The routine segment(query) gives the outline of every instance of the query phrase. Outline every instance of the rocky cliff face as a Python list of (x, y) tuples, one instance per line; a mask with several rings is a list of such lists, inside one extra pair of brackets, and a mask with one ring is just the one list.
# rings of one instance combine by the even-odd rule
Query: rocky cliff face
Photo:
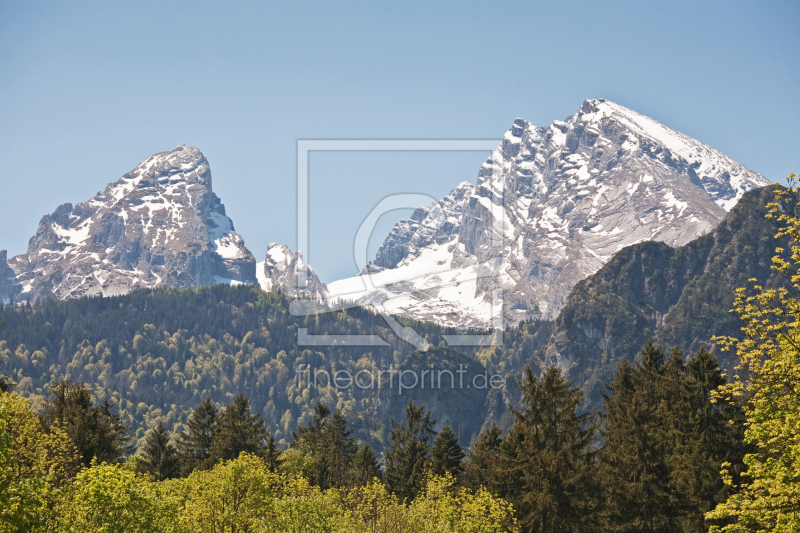
[[(271, 242), (268, 247), (265, 260), (257, 264), (257, 276), (259, 285), (264, 291), (280, 290), (286, 295), (293, 298), (299, 298), (324, 299), (327, 289), (326, 285), (321, 282), (310, 266), (306, 265), (302, 258), (302, 252), (293, 253), (287, 246)], [(301, 275), (303, 280), (302, 285), (298, 286), (298, 279)]]
[(212, 181), (208, 162), (198, 149), (182, 145), (170, 151), (153, 155), (87, 202), (63, 205), (41, 219), (37, 232), (30, 240), (27, 253), (13, 258), (7, 262), (16, 279), (12, 284), (0, 282), (0, 295), (3, 299), (34, 300), (50, 296), (61, 299), (85, 296), (123, 294), (135, 289), (165, 286), (191, 287), (215, 283), (256, 283), (255, 260), (234, 228), (220, 200), (212, 191)]
[(8, 266), (7, 259), (7, 250), (0, 250), (0, 303), (5, 304), (18, 295), (22, 290), (21, 285), (17, 282), (16, 275), (12, 269)]
[(480, 169), (476, 186), (461, 184), (443, 201), (418, 211), (393, 229), (372, 265), (360, 276), (370, 275), (372, 290), (358, 277), (330, 283), (328, 297), (379, 304), (389, 312), (461, 327), (484, 327), (497, 325), (501, 315), (506, 325), (537, 318), (555, 319), (575, 284), (598, 270), (621, 249), (638, 242), (655, 241), (678, 247), (714, 229), (745, 191), (769, 184), (768, 180), (713, 149), (638, 113), (605, 100), (586, 100), (576, 114), (543, 128), (517, 118), (493, 154)]

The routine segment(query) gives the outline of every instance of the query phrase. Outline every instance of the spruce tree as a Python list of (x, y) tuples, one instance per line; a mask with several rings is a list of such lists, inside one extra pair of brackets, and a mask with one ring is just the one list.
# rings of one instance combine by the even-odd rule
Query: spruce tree
[(177, 448), (181, 471), (182, 475), (187, 476), (195, 469), (207, 469), (213, 467), (213, 462), (209, 460), (212, 440), (217, 431), (218, 410), (210, 396), (206, 396), (203, 401), (193, 412), (187, 422), (189, 432), (182, 432), (177, 443)]
[(215, 461), (237, 459), (242, 452), (253, 454), (263, 458), (266, 454), (270, 434), (266, 427), (264, 420), (260, 414), (255, 415), (251, 414), (250, 401), (240, 392), (231, 404), (227, 405), (219, 417), (218, 428), (211, 441), (210, 452), (210, 460)]
[(346, 486), (351, 483), (350, 478), (352, 474), (353, 461), (358, 449), (357, 445), (352, 437), (352, 431), (347, 430), (347, 420), (339, 409), (330, 416), (330, 409), (320, 402), (315, 407), (315, 413), (308, 425), (297, 428), (297, 433), (293, 434), (292, 446), (298, 448), (305, 445), (311, 452), (312, 469), (311, 482), (323, 489)]
[(176, 477), (179, 472), (179, 466), (176, 452), (171, 442), (166, 427), (161, 420), (156, 427), (151, 430), (146, 439), (142, 454), (144, 459), (139, 463), (138, 470), (148, 473), (159, 481)]
[(578, 411), (583, 399), (583, 392), (566, 380), (558, 367), (548, 367), (538, 379), (526, 365), (520, 385), (524, 410), (511, 409), (515, 419), (514, 424), (499, 446), (499, 471), (495, 476), (501, 478), (500, 492), (514, 504), (522, 531), (551, 532), (568, 532), (583, 531), (591, 525), (589, 519), (596, 507), (594, 484), (594, 455), (590, 447), (595, 434), (594, 421), (589, 414), (578, 415)]
[(609, 531), (671, 532), (676, 530), (671, 489), (669, 485), (669, 469), (666, 461), (667, 447), (661, 401), (665, 390), (662, 380), (664, 369), (664, 353), (650, 339), (641, 352), (641, 359), (632, 365), (624, 359), (608, 387), (612, 394), (603, 396), (605, 409), (603, 436), (605, 445), (600, 454), (600, 474), (604, 498), (604, 528)]
[(371, 447), (365, 444), (356, 453), (353, 458), (350, 477), (349, 475), (350, 486), (363, 486), (373, 482), (376, 478), (380, 480), (381, 474), (377, 457), (374, 451)]
[(663, 426), (672, 428), (667, 461), (670, 471), (670, 485), (675, 496), (672, 503), (680, 529), (685, 532), (704, 532), (709, 529), (703, 515), (729, 496), (729, 487), (725, 485), (719, 473), (722, 463), (729, 463), (736, 472), (741, 472), (745, 449), (743, 444), (744, 428), (743, 412), (740, 407), (730, 402), (720, 399), (712, 403), (711, 392), (726, 383), (715, 357), (703, 347), (685, 364), (678, 405), (671, 405)]
[(466, 454), (458, 442), (458, 438), (449, 425), (445, 425), (439, 432), (434, 441), (430, 454), (430, 469), (433, 474), (442, 476), (447, 473), (451, 474), (454, 478), (459, 478), (465, 469), (462, 462)]
[(277, 471), (281, 464), (281, 450), (276, 445), (274, 436), (270, 433), (269, 433), (264, 451), (263, 452), (262, 457), (270, 471), (274, 472)]
[(493, 421), (489, 428), (481, 432), (473, 447), (468, 454), (465, 470), (464, 484), (473, 490), (483, 487), (495, 494), (499, 494), (502, 477), (498, 467), (500, 459), (499, 451), (502, 440), (501, 435), (503, 430)]
[(423, 485), (425, 474), (429, 466), (430, 441), (436, 433), (433, 429), (435, 422), (430, 419), (431, 414), (422, 403), (417, 407), (412, 401), (406, 407), (406, 423), (398, 423), (391, 419), (392, 427), (390, 434), (390, 448), (386, 454), (386, 481), (389, 489), (402, 500), (412, 501), (421, 489)]

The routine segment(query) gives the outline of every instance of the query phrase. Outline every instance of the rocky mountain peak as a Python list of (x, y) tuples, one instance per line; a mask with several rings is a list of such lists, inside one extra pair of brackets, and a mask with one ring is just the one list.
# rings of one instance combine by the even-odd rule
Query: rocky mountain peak
[[(643, 241), (658, 241), (677, 247), (713, 230), (746, 191), (770, 184), (768, 180), (714, 149), (641, 114), (605, 99), (585, 100), (575, 114), (541, 128), (519, 118), (514, 121), (497, 148), (479, 169), (477, 182), (447, 196), (447, 209), (453, 220), (443, 230), (417, 215), (396, 224), (372, 265), (359, 275), (371, 275), (370, 285), (353, 278), (329, 284), (329, 298), (360, 301), (367, 303), (379, 302), (389, 312), (461, 327), (488, 327), (501, 313), (507, 325), (535, 318), (555, 319), (573, 285), (595, 272), (623, 247)], [(376, 287), (365, 293), (362, 287)]]
[[(321, 282), (310, 266), (304, 263), (302, 256), (302, 252), (292, 253), (288, 246), (270, 242), (264, 262), (258, 263), (256, 271), (259, 285), (263, 290), (268, 291), (279, 289), (288, 296), (295, 298), (303, 297), (315, 299), (324, 299), (327, 292), (327, 286)], [(302, 273), (305, 282), (298, 288), (298, 276)]]
[(76, 205), (64, 204), (41, 219), (36, 233), (30, 240), (27, 253), (13, 258), (7, 262), (17, 278), (13, 288), (7, 287), (0, 297), (34, 300), (51, 295), (61, 299), (82, 296), (123, 294), (135, 289), (165, 286), (198, 286), (216, 282), (233, 283), (256, 283), (255, 260), (236, 231), (219, 198), (213, 192), (209, 163), (198, 148), (181, 145), (172, 150), (152, 155), (88, 201)]

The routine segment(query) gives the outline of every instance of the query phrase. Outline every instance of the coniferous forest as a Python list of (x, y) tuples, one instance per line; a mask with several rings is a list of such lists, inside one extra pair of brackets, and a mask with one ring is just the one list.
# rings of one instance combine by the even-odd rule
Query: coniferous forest
[[(489, 417), (466, 425), (445, 424), (417, 389), (387, 421), (376, 417), (378, 392), (372, 389), (300, 386), (294, 371), (300, 363), (334, 371), (428, 362), (390, 334), (380, 317), (362, 309), (304, 317), (292, 317), (285, 297), (249, 287), (143, 291), (121, 297), (3, 307), (0, 348), (5, 377), (0, 382), (0, 531), (251, 532), (289, 531), (616, 532), (797, 531), (800, 526), (800, 222), (797, 212), (798, 189), (778, 189), (766, 215), (789, 248), (776, 247), (773, 271), (788, 280), (784, 287), (764, 287), (757, 278), (732, 291), (742, 333), (689, 352), (648, 339), (633, 359), (622, 358), (604, 387), (600, 405), (586, 404), (584, 388), (569, 379), (569, 369), (538, 365), (550, 324), (528, 323), (506, 333), (506, 346), (454, 353), (443, 348), (441, 335), (451, 333), (433, 324), (413, 324), (446, 360), (466, 359), (509, 380), (503, 395), (485, 393)], [(315, 333), (379, 333), (391, 341), (387, 347), (332, 346), (318, 351), (296, 346), (298, 326)], [(721, 350), (736, 361), (737, 374), (723, 373), (717, 354)]]

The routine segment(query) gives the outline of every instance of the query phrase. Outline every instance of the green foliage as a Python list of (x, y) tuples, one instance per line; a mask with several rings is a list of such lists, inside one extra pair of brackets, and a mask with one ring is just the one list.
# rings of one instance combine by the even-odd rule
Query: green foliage
[(788, 249), (776, 248), (773, 266), (775, 272), (791, 280), (791, 287), (768, 288), (751, 279), (752, 289), (750, 295), (743, 287), (737, 290), (734, 310), (742, 321), (743, 340), (737, 342), (735, 338), (719, 339), (728, 348), (734, 346), (741, 363), (734, 381), (723, 388), (716, 397), (721, 401), (736, 398), (744, 399), (747, 425), (745, 441), (756, 448), (743, 458), (747, 469), (742, 479), (737, 479), (732, 465), (725, 463), (724, 480), (734, 492), (708, 515), (708, 519), (724, 521), (713, 531), (789, 533), (800, 530), (800, 321), (800, 244), (800, 214), (797, 209), (800, 193), (793, 176), (789, 175), (790, 189), (776, 189), (776, 201), (770, 205), (769, 218), (780, 225), (779, 237), (787, 238), (791, 244)]
[(234, 460), (221, 462), (209, 470), (197, 470), (187, 478), (155, 482), (116, 465), (93, 465), (78, 476), (69, 493), (59, 507), (60, 515), (53, 525), (56, 532), (78, 532), (219, 533), (229, 532), (284, 533), (289, 531), (366, 533), (370, 532), (479, 533), (516, 531), (511, 505), (484, 490), (472, 491), (457, 487), (451, 477), (428, 477), (418, 498), (412, 504), (405, 504), (378, 482), (351, 489), (320, 489), (301, 477), (273, 472), (262, 459), (247, 453)]
[(58, 498), (62, 486), (77, 470), (80, 461), (77, 451), (65, 432), (58, 426), (46, 430), (31, 409), (28, 401), (14, 393), (1, 392), (0, 397), (0, 532), (27, 532), (44, 531), (50, 508), (54, 500)]
[(89, 468), (82, 470), (77, 476), (58, 507), (58, 515), (54, 524), (55, 531), (59, 533), (72, 533), (92, 531), (98, 533), (149, 533), (174, 531), (172, 525), (175, 520), (175, 508), (170, 506), (171, 500), (164, 493), (161, 486), (141, 476), (119, 464), (99, 464), (94, 460)]
[(183, 496), (181, 504), (182, 511), (178, 519), (180, 526), (179, 531), (196, 532), (253, 531), (259, 522), (271, 514), (272, 508), (272, 499), (280, 491), (281, 480), (277, 474), (273, 473), (261, 459), (253, 455), (242, 454), (239, 458), (218, 463), (212, 470), (197, 470), (178, 485)]

